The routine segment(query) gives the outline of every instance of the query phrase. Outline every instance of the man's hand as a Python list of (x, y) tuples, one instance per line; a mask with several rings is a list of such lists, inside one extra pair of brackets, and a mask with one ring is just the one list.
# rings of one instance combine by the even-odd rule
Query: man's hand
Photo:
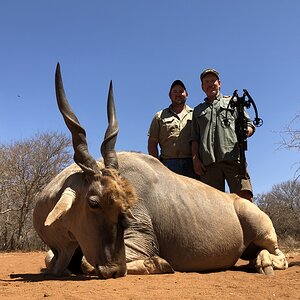
[(197, 156), (198, 155), (194, 155), (192, 159), (193, 160), (193, 164), (194, 172), (198, 175), (203, 175), (205, 173), (206, 169), (203, 163)]
[(253, 136), (252, 135), (254, 132), (253, 128), (250, 126), (248, 126), (246, 133), (247, 137)]

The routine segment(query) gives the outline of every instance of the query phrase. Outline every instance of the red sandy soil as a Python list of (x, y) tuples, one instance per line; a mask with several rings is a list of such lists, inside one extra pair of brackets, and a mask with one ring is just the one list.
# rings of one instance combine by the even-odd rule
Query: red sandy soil
[(32, 252), (26, 253), (15, 252), (11, 253), (0, 253), (0, 299), (66, 299), (136, 299), (244, 299), (300, 299), (300, 252), (288, 254), (289, 268), (283, 271), (275, 271), (275, 276), (267, 276), (251, 272), (245, 268), (246, 262), (240, 260), (232, 270), (209, 273), (181, 273), (157, 275), (130, 275), (116, 279), (101, 280), (95, 277), (73, 276), (58, 278), (43, 275), (40, 271), (44, 266), (45, 252)]

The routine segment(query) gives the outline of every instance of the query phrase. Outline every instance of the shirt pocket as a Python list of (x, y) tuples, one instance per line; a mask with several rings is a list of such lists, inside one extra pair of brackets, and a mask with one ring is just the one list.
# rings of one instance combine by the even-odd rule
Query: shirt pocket
[(221, 126), (224, 128), (228, 127), (235, 128), (235, 110), (232, 108), (224, 108), (220, 107), (220, 110), (218, 116)]
[(210, 121), (210, 119), (209, 115), (210, 115), (207, 110), (203, 110), (205, 111), (201, 111), (199, 115), (197, 115), (197, 121), (200, 127), (201, 128), (205, 127)]
[(179, 128), (179, 126), (176, 121), (174, 117), (168, 117), (170, 118), (166, 118), (162, 119), (162, 124), (163, 130), (169, 133), (173, 133), (171, 132), (176, 131), (177, 128)]

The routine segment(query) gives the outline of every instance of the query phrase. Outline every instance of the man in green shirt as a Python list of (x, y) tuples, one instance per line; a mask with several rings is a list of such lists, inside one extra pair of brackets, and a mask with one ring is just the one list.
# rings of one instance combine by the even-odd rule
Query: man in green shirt
[[(148, 134), (148, 153), (153, 156), (161, 160), (163, 164), (176, 173), (194, 178), (195, 176), (193, 169), (192, 157), (190, 140), (191, 122), (193, 110), (186, 104), (188, 93), (183, 82), (179, 80), (175, 80), (170, 87), (169, 96), (172, 102), (170, 106), (156, 113), (151, 123)], [(160, 148), (160, 155), (159, 152), (158, 145)]]
[[(225, 191), (225, 180), (229, 186), (230, 192), (236, 193), (242, 197), (252, 201), (253, 196), (251, 182), (248, 172), (242, 175), (240, 171), (240, 153), (235, 128), (235, 122), (238, 116), (236, 109), (228, 106), (231, 97), (222, 95), (220, 91), (221, 83), (219, 73), (213, 69), (206, 69), (200, 74), (201, 85), (206, 97), (203, 102), (194, 108), (191, 133), (193, 166), (196, 174), (200, 176), (201, 181), (220, 190)], [(254, 132), (255, 128), (246, 112), (244, 113), (248, 120), (247, 125), (247, 136), (250, 137)], [(226, 122), (226, 117), (229, 122)]]

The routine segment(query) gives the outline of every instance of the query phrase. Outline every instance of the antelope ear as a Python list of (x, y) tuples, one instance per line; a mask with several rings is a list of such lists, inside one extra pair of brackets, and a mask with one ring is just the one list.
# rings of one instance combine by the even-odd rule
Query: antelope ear
[(75, 191), (68, 187), (67, 187), (62, 194), (59, 200), (54, 207), (47, 217), (44, 224), (45, 226), (49, 226), (56, 221), (62, 216), (66, 214), (70, 209), (76, 197), (76, 195)]

